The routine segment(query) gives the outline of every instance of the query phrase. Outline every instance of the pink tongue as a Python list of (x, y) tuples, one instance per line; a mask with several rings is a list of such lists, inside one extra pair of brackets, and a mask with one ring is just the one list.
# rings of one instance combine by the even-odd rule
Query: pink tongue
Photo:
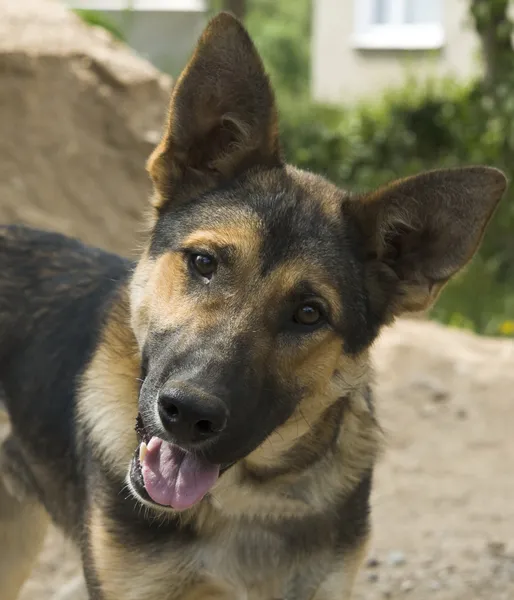
[(210, 464), (175, 446), (156, 437), (152, 437), (147, 447), (147, 451), (141, 466), (145, 487), (152, 500), (159, 504), (172, 507), (177, 510), (185, 510), (193, 505), (203, 497), (215, 483), (219, 474), (219, 466)]

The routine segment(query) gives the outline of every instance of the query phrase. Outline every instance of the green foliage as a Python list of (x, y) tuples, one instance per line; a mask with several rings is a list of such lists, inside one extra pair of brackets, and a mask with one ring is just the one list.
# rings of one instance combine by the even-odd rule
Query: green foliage
[(125, 37), (120, 28), (107, 17), (98, 11), (83, 9), (75, 9), (74, 12), (87, 24), (94, 27), (101, 27), (107, 31), (116, 39), (122, 42), (125, 42)]
[(253, 0), (248, 3), (248, 9), (245, 24), (253, 38), (258, 40), (259, 50), (272, 78), (279, 90), (285, 90), (292, 95), (308, 94), (310, 73), (311, 4), (309, 0), (282, 1), (272, 0)]

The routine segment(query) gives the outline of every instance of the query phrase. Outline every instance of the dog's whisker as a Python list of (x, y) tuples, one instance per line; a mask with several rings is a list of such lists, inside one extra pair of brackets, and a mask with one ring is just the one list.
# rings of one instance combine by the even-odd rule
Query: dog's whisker
[(312, 426), (307, 419), (304, 414), (300, 407), (299, 408), (299, 412), (301, 416), (305, 422), (309, 429), (312, 429)]
[(281, 429), (276, 429), (275, 432), (280, 438), (283, 442), (284, 440), (284, 438), (281, 431), (279, 430)]

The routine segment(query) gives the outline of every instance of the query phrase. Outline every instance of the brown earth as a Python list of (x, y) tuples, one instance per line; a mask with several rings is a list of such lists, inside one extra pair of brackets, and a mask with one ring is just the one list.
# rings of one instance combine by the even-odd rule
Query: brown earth
[(133, 253), (141, 224), (140, 216), (151, 188), (143, 165), (160, 133), (168, 101), (170, 82), (148, 63), (113, 41), (103, 30), (88, 27), (62, 5), (52, 0), (0, 0), (0, 222), (23, 222), (77, 236), (90, 243), (124, 253)]
[[(369, 559), (359, 578), (356, 600), (371, 600), (413, 598), (420, 600), (514, 600), (514, 444), (513, 427), (514, 405), (514, 342), (475, 337), (468, 333), (446, 329), (431, 322), (403, 321), (384, 332), (375, 349), (378, 409), (389, 439), (387, 450), (378, 470), (373, 500), (374, 536)], [(45, 552), (33, 578), (27, 584), (21, 600), (62, 600), (53, 594), (79, 572), (76, 561), (70, 557), (70, 548), (55, 531), (48, 539)], [(67, 591), (66, 600), (83, 600), (79, 593)]]

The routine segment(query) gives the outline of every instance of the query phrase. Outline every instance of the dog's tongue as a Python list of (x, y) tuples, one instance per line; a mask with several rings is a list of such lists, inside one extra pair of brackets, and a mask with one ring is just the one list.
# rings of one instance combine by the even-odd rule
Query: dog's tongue
[(216, 481), (219, 474), (219, 466), (210, 464), (177, 447), (154, 436), (147, 445), (147, 450), (141, 465), (145, 488), (152, 500), (159, 504), (172, 507), (177, 510), (184, 510), (190, 507), (203, 498)]

